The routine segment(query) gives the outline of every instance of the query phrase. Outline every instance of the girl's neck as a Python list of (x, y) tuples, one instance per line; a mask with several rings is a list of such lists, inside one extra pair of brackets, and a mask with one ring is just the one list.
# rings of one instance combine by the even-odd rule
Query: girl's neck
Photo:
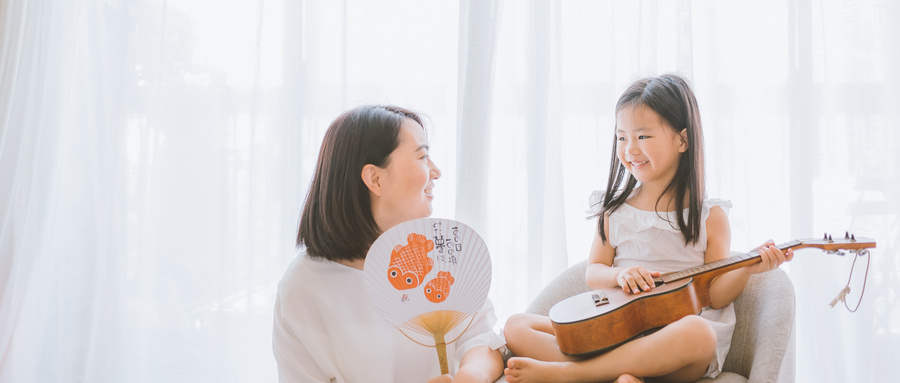
[[(664, 186), (653, 187), (652, 185), (641, 185), (636, 188), (634, 193), (626, 201), (629, 205), (640, 210), (665, 212), (676, 210), (674, 198), (675, 194), (672, 189), (663, 194)], [(686, 195), (685, 207), (687, 202), (688, 196)]]

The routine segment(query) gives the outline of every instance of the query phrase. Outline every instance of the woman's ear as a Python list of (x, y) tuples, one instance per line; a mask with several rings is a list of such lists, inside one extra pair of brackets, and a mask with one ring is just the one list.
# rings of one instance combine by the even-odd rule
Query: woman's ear
[(688, 148), (688, 144), (687, 129), (685, 128), (680, 131), (680, 137), (681, 143), (679, 149), (680, 153), (682, 153), (686, 152)]
[(382, 169), (372, 164), (366, 164), (363, 168), (361, 174), (362, 180), (368, 188), (372, 194), (381, 197), (382, 193), (382, 188), (380, 182), (380, 177)]

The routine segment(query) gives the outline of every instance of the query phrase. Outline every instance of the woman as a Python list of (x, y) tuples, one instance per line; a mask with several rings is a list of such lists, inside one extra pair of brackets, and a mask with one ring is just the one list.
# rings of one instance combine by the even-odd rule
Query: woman
[(381, 233), (402, 222), (431, 215), (434, 182), (441, 174), (428, 155), (429, 147), (421, 119), (418, 115), (408, 110), (391, 106), (362, 106), (344, 113), (333, 122), (326, 133), (310, 189), (301, 215), (297, 243), (303, 250), (289, 267), (279, 285), (275, 306), (273, 347), (281, 382), (475, 382), (493, 382), (502, 374), (503, 362), (499, 349), (504, 343), (492, 330), (495, 319), (492, 304), (488, 301), (463, 336), (446, 348), (452, 370), (459, 366), (453, 377), (441, 374), (436, 353), (411, 341), (378, 314), (365, 293), (363, 267), (368, 249)]

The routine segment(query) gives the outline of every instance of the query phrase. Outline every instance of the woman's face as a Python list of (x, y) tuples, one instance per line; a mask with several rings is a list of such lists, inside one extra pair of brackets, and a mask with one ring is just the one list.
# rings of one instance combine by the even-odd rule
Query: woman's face
[(379, 169), (380, 196), (372, 195), (373, 214), (380, 228), (385, 231), (397, 224), (413, 219), (428, 217), (432, 212), (432, 206), (434, 181), (442, 175), (429, 156), (429, 145), (423, 127), (411, 119), (405, 119), (401, 125), (398, 147), (390, 154), (387, 166)]

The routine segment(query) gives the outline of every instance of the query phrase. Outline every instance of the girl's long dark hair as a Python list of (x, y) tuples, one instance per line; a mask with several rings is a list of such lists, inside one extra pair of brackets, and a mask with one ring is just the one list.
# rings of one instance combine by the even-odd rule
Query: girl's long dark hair
[[(673, 128), (676, 135), (685, 130), (687, 137), (687, 150), (682, 153), (676, 173), (671, 181), (657, 201), (657, 208), (662, 196), (673, 191), (677, 225), (685, 240), (685, 244), (696, 243), (700, 236), (702, 200), (706, 199), (703, 153), (703, 136), (698, 104), (691, 88), (686, 80), (676, 75), (668, 74), (657, 77), (650, 77), (636, 81), (623, 93), (616, 105), (616, 114), (626, 108), (632, 108), (643, 105), (653, 110)], [(612, 157), (608, 181), (598, 218), (598, 231), (604, 243), (608, 240), (604, 231), (605, 217), (623, 205), (636, 186), (638, 182), (625, 168), (618, 159), (616, 149), (617, 142), (614, 129)], [(685, 200), (687, 200), (688, 215), (686, 220), (682, 212), (685, 208)]]

